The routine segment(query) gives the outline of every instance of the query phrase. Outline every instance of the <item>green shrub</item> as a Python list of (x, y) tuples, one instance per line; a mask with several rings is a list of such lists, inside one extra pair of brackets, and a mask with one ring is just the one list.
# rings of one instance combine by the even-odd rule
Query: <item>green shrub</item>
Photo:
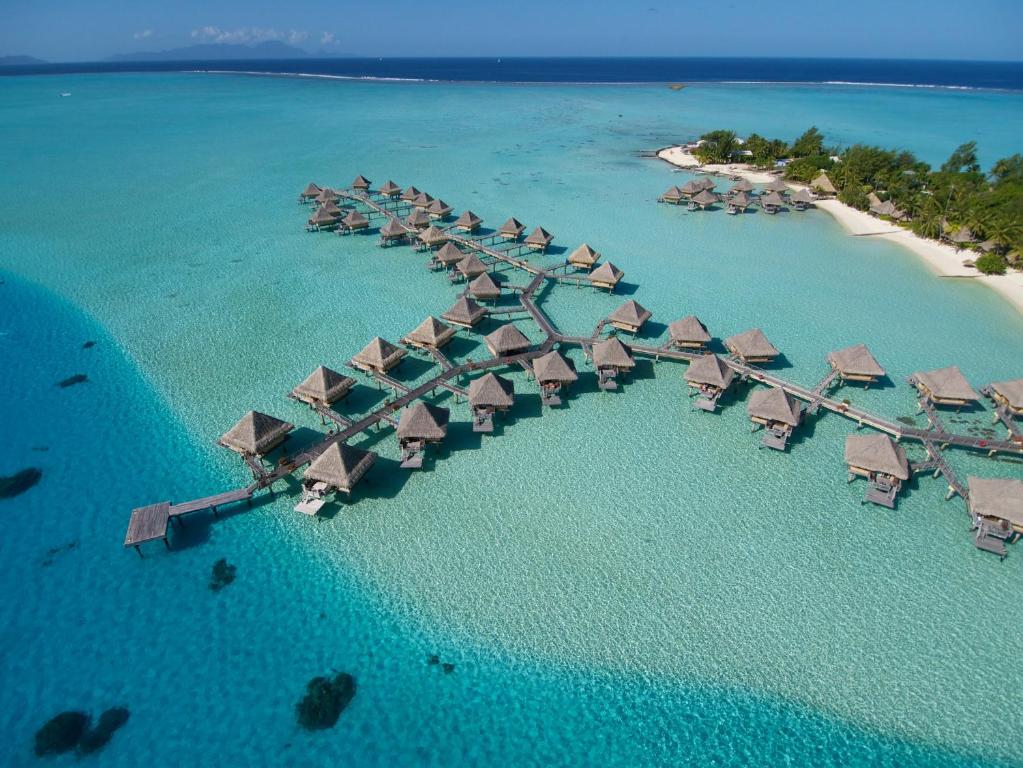
[(978, 270), (984, 274), (991, 275), (998, 275), (1005, 274), (1007, 265), (1005, 258), (999, 254), (989, 253), (981, 256), (975, 261), (975, 265)]

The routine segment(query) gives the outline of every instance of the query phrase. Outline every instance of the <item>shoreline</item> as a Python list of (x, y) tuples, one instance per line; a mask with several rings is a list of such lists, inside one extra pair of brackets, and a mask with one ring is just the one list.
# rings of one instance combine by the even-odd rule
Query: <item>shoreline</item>
[[(973, 268), (964, 266), (964, 254), (949, 245), (918, 236), (911, 231), (884, 221), (832, 198), (815, 201), (815, 206), (831, 215), (850, 236), (880, 239), (895, 243), (916, 255), (935, 276), (977, 280), (994, 290), (1011, 305), (1019, 314), (1023, 315), (1023, 272), (1009, 271), (1004, 275), (984, 275)], [(700, 165), (699, 160), (680, 145), (657, 150), (656, 156), (674, 167), (699, 173), (726, 177), (739, 176), (755, 184), (764, 184), (778, 177), (765, 171), (753, 169), (743, 164), (720, 164)], [(786, 182), (792, 190), (807, 188), (802, 184)]]

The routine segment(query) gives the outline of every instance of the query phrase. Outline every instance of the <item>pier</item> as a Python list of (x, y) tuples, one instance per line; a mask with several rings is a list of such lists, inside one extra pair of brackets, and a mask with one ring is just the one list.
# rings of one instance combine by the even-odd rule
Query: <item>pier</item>
[[(408, 221), (423, 193), (396, 199), (393, 184), (384, 191), (373, 191), (361, 176), (357, 187), (330, 191), (347, 209), (381, 225), (381, 246), (405, 241), (418, 251), (431, 253), (434, 246), (449, 243), (482, 261), (487, 267), (526, 274), (526, 285), (502, 285), (502, 292), (516, 296), (517, 306), (478, 310), (492, 317), (527, 314), (543, 335), (543, 341), (525, 350), (484, 360), (456, 363), (438, 348), (405, 345), (432, 358), (439, 371), (417, 386), (406, 385), (384, 372), (351, 359), (347, 365), (395, 395), (376, 409), (360, 417), (342, 416), (327, 404), (289, 395), (292, 399), (306, 404), (333, 428), (313, 445), (267, 469), (255, 456), (243, 456), (253, 473), (253, 483), (235, 490), (180, 503), (166, 501), (133, 509), (123, 545), (141, 551), (140, 544), (161, 539), (169, 547), (169, 527), (186, 515), (251, 500), (259, 492), (273, 493), (273, 486), (311, 463), (330, 447), (349, 440), (372, 428), (396, 427), (403, 409), (440, 388), (468, 401), (468, 391), (457, 383), (465, 374), (520, 366), (532, 376), (534, 361), (564, 347), (580, 347), (591, 360), (593, 346), (603, 340), (610, 318), (601, 319), (590, 336), (563, 335), (537, 304), (534, 295), (547, 284), (571, 284), (613, 290), (621, 271), (604, 261), (603, 269), (617, 275), (613, 283), (591, 277), (591, 273), (572, 272), (570, 264), (543, 267), (528, 260), (538, 252), (537, 244), (519, 240), (524, 230), (514, 218), (495, 233), (477, 234), (458, 223), (441, 227), (443, 215), (438, 211), (429, 236)], [(1008, 409), (998, 406), (995, 418), (1005, 424), (1009, 439), (990, 439), (948, 432), (929, 397), (921, 395), (920, 406), (928, 415), (929, 429), (921, 429), (892, 421), (829, 395), (832, 388), (845, 382), (838, 369), (830, 368), (816, 386), (810, 388), (791, 382), (733, 353), (720, 360), (741, 380), (780, 390), (803, 404), (804, 414), (831, 413), (853, 422), (857, 428), (868, 428), (891, 436), (896, 442), (906, 440), (921, 443), (930, 458), (913, 466), (913, 472), (932, 470), (947, 480), (950, 498), (954, 493), (969, 501), (969, 492), (941, 454), (947, 447), (1023, 456), (1023, 434)], [(704, 350), (680, 348), (670, 340), (662, 346), (628, 344), (627, 349), (634, 357), (689, 363), (704, 355)], [(540, 382), (542, 400), (549, 406), (561, 403), (546, 382)], [(539, 227), (545, 247), (550, 244), (551, 235)], [(983, 523), (970, 513), (976, 527)]]

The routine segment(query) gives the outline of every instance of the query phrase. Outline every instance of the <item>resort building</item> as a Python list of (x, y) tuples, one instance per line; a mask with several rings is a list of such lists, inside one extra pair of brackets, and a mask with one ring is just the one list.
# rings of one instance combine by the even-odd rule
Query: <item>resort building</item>
[(447, 241), (433, 256), (434, 262), (441, 267), (451, 267), (466, 258), (466, 254), (451, 242)]
[(358, 211), (352, 210), (343, 218), (341, 224), (344, 229), (350, 232), (369, 229), (370, 223), (367, 217)]
[(687, 196), (683, 193), (682, 189), (677, 186), (672, 186), (658, 199), (661, 202), (677, 205), (684, 201)]
[(752, 193), (754, 189), (754, 185), (749, 180), (742, 178), (735, 182), (729, 191), (728, 195), (733, 195), (741, 193)]
[(327, 229), (336, 227), (342, 214), (341, 210), (334, 203), (327, 203), (320, 206), (312, 215), (308, 220), (308, 225), (313, 228), (318, 229)]
[(712, 206), (719, 201), (718, 195), (704, 188), (690, 198), (689, 209), (694, 211), (697, 207), (702, 211)]
[(426, 210), (434, 200), (432, 196), (424, 192), (420, 192), (412, 201), (413, 206), (426, 212)]
[(1023, 481), (1016, 479), (991, 479), (968, 476), (969, 510), (974, 522), (975, 536), (975, 544), (978, 548), (997, 554), (1003, 558), (1006, 553), (1005, 541), (1017, 541), (1023, 533)]
[(466, 280), (470, 280), (484, 274), (488, 271), (487, 265), (473, 252), (466, 256), (454, 265), (457, 273)]
[(448, 409), (418, 401), (402, 410), (396, 432), (401, 452), (401, 467), (407, 469), (421, 469), (423, 464), (423, 453), (428, 444), (437, 444), (443, 441), (446, 436), (450, 414)]
[(789, 188), (785, 181), (780, 178), (775, 178), (764, 186), (764, 193), (774, 192), (780, 195), (787, 195), (789, 192)]
[(406, 225), (417, 230), (424, 230), (430, 226), (431, 220), (428, 214), (422, 210), (413, 210), (408, 216), (405, 221)]
[(418, 327), (401, 339), (403, 344), (426, 350), (437, 350), (449, 343), (456, 333), (456, 329), (452, 328), (431, 315), (426, 318)]
[(912, 375), (911, 381), (917, 389), (921, 398), (935, 405), (956, 407), (957, 410), (979, 400), (979, 396), (974, 390), (957, 366), (950, 366), (945, 368), (922, 372), (917, 372)]
[(800, 188), (791, 195), (789, 199), (796, 211), (804, 211), (809, 207), (813, 207), (814, 203), (814, 199), (810, 193), (806, 188)]
[(592, 351), (592, 359), (598, 374), (598, 387), (603, 390), (617, 390), (617, 376), (631, 371), (635, 366), (635, 361), (630, 349), (615, 336), (593, 344)]
[(485, 375), (470, 382), (468, 389), (468, 399), (473, 412), (473, 431), (480, 433), (493, 433), (493, 417), (496, 412), (505, 412), (511, 408), (514, 402), (514, 387), (513, 382), (488, 371)]
[(735, 371), (717, 355), (707, 354), (696, 358), (690, 364), (683, 378), (690, 388), (690, 396), (700, 395), (699, 399), (694, 402), (695, 407), (710, 412), (716, 411), (720, 397), (728, 390), (735, 377)]
[(443, 219), (449, 216), (453, 210), (452, 206), (440, 199), (434, 199), (429, 205), (426, 210), (432, 219)]
[(780, 352), (767, 338), (761, 329), (755, 328), (725, 339), (724, 344), (727, 350), (744, 363), (769, 363), (779, 356)]
[(381, 244), (386, 245), (405, 240), (408, 234), (406, 230), (397, 219), (389, 219), (380, 229)]
[(319, 186), (312, 182), (310, 182), (299, 195), (300, 201), (306, 201), (315, 199), (319, 195), (322, 190)]
[(543, 252), (549, 247), (554, 238), (552, 234), (538, 226), (534, 230), (524, 241), (530, 249)]
[(901, 487), (902, 483), (910, 478), (910, 467), (904, 449), (885, 434), (881, 433), (849, 435), (846, 440), (843, 459), (848, 466), (848, 477), (849, 483), (858, 476), (865, 477), (869, 483), (865, 501), (891, 508), (895, 507), (895, 498)]
[(358, 369), (368, 372), (384, 373), (398, 365), (407, 354), (407, 351), (394, 345), (378, 336), (373, 339), (364, 349), (351, 359), (351, 364)]
[(255, 411), (249, 411), (228, 431), (219, 438), (218, 444), (245, 457), (262, 457), (281, 444), (286, 438), (289, 432), (294, 429), (294, 425), (263, 413)]
[(747, 409), (750, 420), (757, 426), (762, 426), (766, 431), (762, 441), (763, 446), (782, 451), (786, 449), (788, 440), (794, 429), (800, 422), (802, 413), (801, 406), (781, 388), (770, 387), (756, 390), (750, 395)]
[(836, 195), (837, 191), (826, 172), (822, 170), (810, 183), (810, 188), (819, 195), (828, 197)]
[(371, 181), (360, 175), (353, 180), (351, 187), (355, 191), (364, 193), (368, 192), (371, 186)]
[(479, 229), (484, 220), (469, 209), (460, 215), (454, 223), (454, 227), (461, 231), (469, 233), (474, 232)]
[(383, 184), (378, 191), (379, 194), (386, 197), (393, 198), (401, 194), (401, 188), (391, 180), (389, 180)]
[(429, 248), (436, 247), (441, 245), (448, 241), (448, 236), (446, 232), (431, 224), (417, 236), (419, 241), (425, 246)]
[(600, 266), (593, 270), (588, 276), (591, 283), (595, 288), (608, 290), (609, 292), (613, 292), (615, 287), (624, 276), (624, 272), (619, 269), (611, 262), (605, 262)]
[(329, 203), (334, 203), (336, 204), (339, 198), (339, 194), (334, 190), (330, 188), (322, 188), (314, 199), (318, 203), (322, 204)]
[(346, 397), (356, 383), (354, 379), (320, 365), (300, 384), (292, 390), (291, 396), (295, 399), (310, 405), (321, 405), (328, 406)]
[(781, 194), (775, 191), (770, 191), (760, 197), (759, 202), (761, 208), (765, 213), (773, 215), (785, 207), (785, 201)]
[(377, 457), (376, 453), (360, 449), (340, 442), (330, 444), (306, 469), (303, 478), (301, 499), (294, 507), (295, 511), (308, 515), (316, 515), (326, 502), (326, 498), (332, 494), (343, 494), (350, 497), (355, 486), (373, 465)]
[(652, 317), (652, 313), (633, 300), (628, 300), (615, 310), (608, 318), (611, 325), (620, 330), (634, 334), (640, 330), (644, 323)]
[(740, 191), (726, 198), (726, 213), (734, 215), (741, 212), (745, 212), (752, 204), (753, 200), (749, 193), (744, 191)]
[(467, 292), (476, 299), (481, 301), (498, 299), (501, 295), (501, 289), (489, 272), (485, 272), (471, 281), (467, 288)]
[(587, 244), (583, 243), (570, 254), (567, 260), (568, 264), (576, 269), (589, 271), (599, 260), (602, 255)]
[(471, 298), (463, 296), (457, 299), (453, 306), (441, 316), (443, 320), (458, 326), (469, 329), (473, 327), (487, 314), (486, 310)]
[(991, 383), (987, 388), (996, 404), (1004, 408), (1011, 414), (1015, 416), (1023, 416), (1023, 379)]
[(400, 196), (400, 200), (401, 200), (407, 203), (412, 203), (422, 192), (414, 186), (409, 186)]
[(567, 359), (556, 351), (552, 351), (532, 361), (534, 376), (541, 389), (541, 400), (544, 405), (551, 406), (561, 405), (561, 400), (559, 394), (562, 388), (578, 380), (578, 375)]
[(506, 324), (484, 337), (485, 344), (494, 357), (502, 357), (516, 354), (527, 350), (531, 345), (530, 341), (514, 324)]
[(863, 382), (867, 386), (885, 377), (886, 373), (864, 344), (857, 344), (846, 348), (828, 353), (826, 358), (831, 367), (838, 372), (840, 378), (843, 382), (850, 381)]
[(507, 220), (496, 232), (502, 239), (509, 240), (517, 240), (525, 230), (525, 226), (513, 217)]
[(702, 322), (693, 314), (671, 323), (668, 327), (670, 345), (676, 348), (699, 350), (704, 348), (711, 340), (711, 336)]

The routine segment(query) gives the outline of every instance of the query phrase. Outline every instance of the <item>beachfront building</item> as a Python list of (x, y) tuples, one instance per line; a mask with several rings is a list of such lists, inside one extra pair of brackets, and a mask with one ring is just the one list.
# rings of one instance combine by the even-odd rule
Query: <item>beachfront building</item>
[(773, 215), (785, 207), (785, 201), (781, 194), (775, 191), (771, 191), (760, 196), (759, 201), (760, 207), (765, 213)]
[(556, 406), (561, 404), (560, 392), (570, 384), (578, 380), (578, 375), (567, 359), (555, 350), (533, 360), (533, 372), (536, 380), (541, 389), (541, 400), (544, 405), (551, 406)]
[(246, 458), (258, 458), (264, 456), (282, 443), (294, 428), (292, 424), (257, 411), (249, 411), (229, 430), (219, 438), (218, 444), (235, 452)]
[(949, 238), (950, 242), (956, 246), (957, 250), (966, 245), (972, 244), (977, 242), (977, 238), (969, 227), (963, 226), (953, 232)]
[(735, 376), (735, 372), (726, 362), (716, 355), (712, 354), (706, 354), (698, 357), (691, 362), (683, 377), (690, 389), (689, 397), (700, 395), (694, 404), (697, 408), (710, 412), (716, 412), (720, 397), (730, 388)]
[(625, 374), (635, 368), (635, 361), (630, 349), (615, 336), (593, 344), (592, 351), (592, 359), (598, 374), (598, 387), (603, 390), (617, 390), (617, 379), (619, 374)]
[(398, 347), (378, 336), (373, 339), (366, 347), (351, 359), (351, 363), (354, 367), (369, 373), (385, 373), (399, 364), (407, 354), (406, 350)]
[(312, 405), (329, 406), (347, 396), (356, 383), (353, 378), (341, 374), (324, 366), (319, 366), (300, 384), (294, 388), (290, 394), (293, 399)]
[(517, 240), (525, 230), (525, 226), (512, 216), (497, 230), (497, 235), (504, 240)]
[(351, 188), (357, 192), (364, 193), (368, 193), (371, 186), (371, 181), (359, 174), (352, 182)]
[(484, 343), (494, 357), (502, 357), (516, 354), (526, 351), (531, 345), (530, 340), (514, 325), (509, 323), (502, 326), (484, 337)]
[(844, 382), (848, 381), (863, 382), (866, 387), (887, 375), (885, 371), (864, 344), (857, 344), (846, 348), (830, 352), (826, 358), (833, 369), (838, 372), (840, 379)]
[(659, 202), (662, 202), (677, 205), (684, 201), (687, 196), (683, 193), (682, 189), (677, 186), (672, 186), (659, 198)]
[(493, 433), (493, 417), (496, 412), (507, 412), (512, 406), (514, 402), (514, 383), (489, 371), (484, 375), (470, 382), (468, 389), (468, 399), (473, 412), (473, 431), (479, 433)]
[(406, 225), (416, 230), (424, 230), (431, 225), (431, 220), (428, 214), (423, 210), (418, 210), (418, 209), (411, 212), (405, 220)]
[(450, 414), (448, 409), (418, 401), (402, 410), (396, 432), (401, 452), (401, 467), (407, 469), (420, 469), (423, 465), (423, 454), (428, 444), (440, 444), (446, 437)]
[(980, 478), (969, 475), (968, 481), (969, 508), (975, 532), (975, 544), (978, 548), (995, 553), (1002, 557), (1006, 554), (1005, 541), (1017, 541), (1023, 534), (1023, 480), (1004, 478)]
[(826, 172), (822, 170), (810, 183), (810, 187), (814, 192), (820, 196), (828, 197), (832, 197), (837, 194), (837, 190), (832, 182)]
[(380, 246), (386, 246), (403, 241), (407, 238), (408, 233), (404, 226), (396, 219), (389, 219), (380, 229)]
[(401, 188), (396, 183), (391, 180), (389, 180), (383, 184), (377, 192), (382, 196), (390, 198), (394, 198), (401, 194)]
[(480, 301), (495, 300), (501, 296), (501, 289), (490, 273), (484, 272), (469, 283), (467, 290), (468, 294)]
[(848, 467), (848, 481), (852, 482), (858, 475), (868, 480), (868, 488), (865, 501), (894, 509), (896, 496), (904, 482), (910, 478), (910, 469), (905, 450), (884, 433), (850, 434), (845, 441), (844, 460)]
[(468, 281), (485, 274), (488, 270), (487, 265), (473, 252), (466, 256), (456, 263), (455, 267), (456, 277), (460, 277)]
[(401, 339), (402, 344), (426, 350), (438, 350), (450, 342), (456, 333), (455, 329), (430, 315), (416, 328)]
[(996, 405), (1001, 407), (1014, 416), (1019, 417), (1023, 416), (1023, 379), (1005, 381), (992, 383), (986, 388)]
[(590, 271), (599, 260), (602, 255), (584, 242), (570, 254), (567, 260), (568, 264), (578, 270)]
[(800, 423), (802, 412), (801, 405), (778, 386), (755, 390), (750, 396), (747, 409), (750, 420), (754, 423), (754, 429), (762, 427), (766, 430), (762, 442), (763, 446), (782, 451), (786, 449), (788, 441), (794, 429)]
[(789, 199), (796, 211), (804, 211), (809, 207), (813, 207), (814, 203), (814, 199), (810, 193), (806, 188), (800, 188), (791, 195)]
[(554, 238), (549, 232), (538, 226), (534, 230), (524, 241), (531, 250), (544, 252), (550, 245)]
[(301, 500), (294, 506), (294, 510), (310, 516), (317, 514), (326, 502), (329, 495), (343, 494), (350, 498), (354, 488), (376, 461), (377, 454), (342, 443), (332, 443), (315, 459), (307, 467), (303, 477)]
[(954, 407), (958, 410), (979, 400), (979, 396), (963, 375), (958, 366), (950, 366), (945, 368), (922, 372), (916, 372), (911, 376), (910, 381), (917, 389), (921, 400), (936, 405)]
[(761, 329), (755, 328), (728, 338), (724, 341), (725, 348), (738, 359), (745, 363), (769, 363), (779, 356), (780, 352), (767, 338)]
[(452, 307), (441, 315), (442, 319), (455, 325), (468, 329), (472, 328), (487, 315), (487, 311), (471, 298), (464, 296), (458, 298)]
[(624, 272), (619, 269), (611, 262), (605, 262), (590, 273), (588, 277), (594, 288), (603, 289), (613, 292), (615, 287), (624, 276)]
[(608, 320), (613, 327), (632, 334), (636, 334), (648, 319), (652, 318), (652, 313), (634, 300), (628, 300), (619, 307), (609, 316)]
[(440, 246), (449, 240), (446, 232), (431, 224), (426, 229), (419, 233), (417, 237), (420, 243), (427, 248), (432, 248)]
[(668, 326), (669, 342), (671, 346), (680, 349), (702, 350), (711, 340), (711, 336), (702, 322), (695, 315), (691, 315), (673, 322)]
[(426, 210), (429, 216), (433, 219), (446, 219), (452, 212), (454, 208), (444, 201), (440, 199), (435, 199), (427, 206)]
[(454, 227), (459, 230), (468, 233), (474, 232), (479, 229), (484, 220), (471, 210), (467, 210), (460, 215), (454, 223)]
[(705, 210), (709, 208), (719, 201), (718, 195), (707, 189), (702, 189), (691, 197), (688, 206), (689, 210), (697, 210), (695, 209)]
[(745, 212), (752, 204), (753, 200), (749, 193), (744, 191), (740, 191), (726, 198), (727, 207), (726, 212), (731, 215), (735, 215), (741, 212)]

